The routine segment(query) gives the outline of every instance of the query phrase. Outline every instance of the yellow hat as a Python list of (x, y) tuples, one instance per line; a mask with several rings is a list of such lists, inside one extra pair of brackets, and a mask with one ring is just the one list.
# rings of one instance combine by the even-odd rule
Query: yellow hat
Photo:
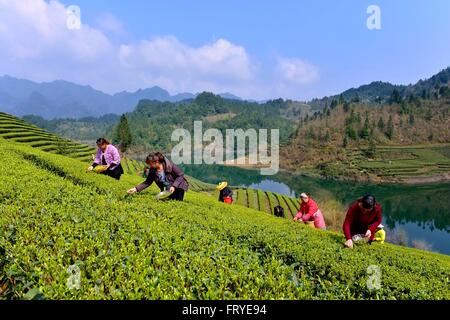
[(216, 189), (220, 191), (221, 190), (223, 190), (226, 186), (227, 188), (228, 183), (226, 181), (222, 181), (224, 182), (219, 183), (216, 188)]

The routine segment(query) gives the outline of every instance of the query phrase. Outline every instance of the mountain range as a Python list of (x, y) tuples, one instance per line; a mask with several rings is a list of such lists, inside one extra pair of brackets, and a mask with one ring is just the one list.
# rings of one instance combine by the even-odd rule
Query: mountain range
[(320, 99), (314, 99), (307, 103), (314, 109), (320, 110), (330, 105), (333, 100), (337, 101), (341, 98), (346, 101), (362, 102), (367, 103), (389, 103), (391, 99), (395, 98), (393, 95), (395, 91), (398, 99), (410, 96), (416, 97), (429, 98), (433, 96), (436, 97), (443, 94), (448, 94), (450, 79), (450, 66), (427, 79), (420, 80), (414, 84), (404, 85), (395, 85), (388, 82), (374, 81), (369, 84), (363, 85), (356, 88), (351, 88), (339, 94), (325, 97)]
[[(0, 110), (18, 116), (33, 114), (47, 119), (60, 118), (70, 118), (99, 117), (106, 114), (121, 114), (132, 111), (141, 100), (155, 100), (165, 102), (178, 102), (195, 99), (200, 93), (181, 93), (172, 95), (167, 91), (157, 86), (132, 92), (124, 91), (111, 95), (95, 89), (87, 85), (79, 85), (68, 81), (60, 80), (39, 83), (28, 80), (20, 79), (5, 75), (0, 78)], [(425, 98), (432, 96), (438, 96), (442, 94), (448, 94), (450, 78), (450, 66), (429, 78), (410, 85), (395, 85), (388, 82), (375, 81), (371, 83), (347, 90), (339, 94), (311, 100), (305, 103), (310, 106), (312, 111), (322, 109), (330, 105), (333, 100), (342, 99), (346, 101), (355, 101), (369, 103), (385, 103), (390, 101), (395, 93), (398, 98), (409, 96), (419, 96)], [(220, 96), (226, 99), (237, 100), (243, 100), (230, 93), (221, 93)]]
[[(6, 75), (0, 78), (0, 110), (12, 114), (19, 116), (30, 114), (38, 115), (47, 119), (60, 118), (68, 118), (99, 117), (106, 114), (120, 114), (131, 111), (135, 108), (139, 101), (144, 99), (151, 100), (174, 102), (179, 102), (185, 100), (193, 99), (199, 94), (185, 93), (181, 93), (172, 95), (167, 91), (157, 86), (152, 87), (131, 92), (124, 91), (111, 95), (95, 89), (87, 85), (79, 85), (68, 81), (60, 80), (39, 83), (29, 80), (19, 79)], [(240, 98), (230, 93), (223, 93), (219, 95), (228, 99), (240, 100)]]

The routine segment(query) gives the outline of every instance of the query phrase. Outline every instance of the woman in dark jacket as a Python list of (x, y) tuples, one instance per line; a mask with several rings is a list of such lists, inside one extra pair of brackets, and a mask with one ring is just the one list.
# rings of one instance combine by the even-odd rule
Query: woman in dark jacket
[(217, 185), (216, 189), (220, 191), (219, 196), (219, 201), (222, 202), (229, 204), (232, 204), (233, 200), (232, 195), (233, 195), (233, 191), (228, 187), (228, 184), (225, 180)]
[(137, 186), (128, 190), (128, 194), (132, 194), (143, 190), (150, 186), (154, 182), (157, 184), (161, 191), (168, 190), (171, 194), (170, 199), (182, 201), (184, 197), (184, 193), (188, 190), (188, 183), (184, 176), (184, 174), (181, 169), (176, 166), (173, 162), (168, 159), (160, 152), (148, 154), (146, 162), (150, 167), (146, 180)]

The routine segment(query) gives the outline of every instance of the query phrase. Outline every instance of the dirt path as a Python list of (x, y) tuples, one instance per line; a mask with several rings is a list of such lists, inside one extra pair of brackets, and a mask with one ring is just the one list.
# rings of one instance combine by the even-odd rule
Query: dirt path
[(442, 182), (446, 182), (450, 181), (450, 173), (443, 173), (441, 174), (424, 177), (413, 177), (405, 179), (401, 182), (408, 184), (416, 184), (429, 183)]

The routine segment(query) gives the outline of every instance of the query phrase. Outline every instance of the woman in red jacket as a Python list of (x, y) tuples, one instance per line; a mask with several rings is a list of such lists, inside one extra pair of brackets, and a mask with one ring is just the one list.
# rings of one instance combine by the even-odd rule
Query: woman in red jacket
[(382, 210), (381, 205), (376, 202), (373, 195), (368, 194), (360, 198), (352, 204), (348, 210), (343, 226), (343, 231), (346, 238), (345, 246), (351, 248), (353, 247), (353, 242), (352, 237), (360, 234), (370, 241), (373, 241), (375, 233), (382, 220)]
[(301, 193), (300, 197), (302, 201), (298, 212), (294, 218), (293, 221), (301, 220), (305, 223), (310, 222), (314, 222), (315, 228), (322, 229), (326, 229), (325, 221), (324, 220), (323, 215), (318, 207), (316, 202), (311, 198), (309, 193)]

